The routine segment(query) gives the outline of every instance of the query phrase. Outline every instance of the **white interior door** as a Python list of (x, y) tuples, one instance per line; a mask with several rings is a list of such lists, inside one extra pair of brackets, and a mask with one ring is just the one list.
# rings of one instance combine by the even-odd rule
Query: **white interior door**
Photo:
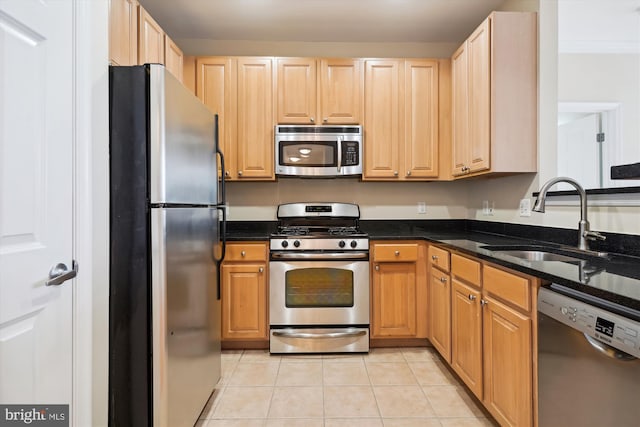
[(73, 60), (72, 56), (73, 18), (71, 0), (1, 0), (0, 5), (0, 403), (39, 404), (70, 404), (72, 396), (72, 302), (74, 281), (67, 281), (57, 286), (45, 286), (50, 268), (61, 261), (70, 267), (72, 262), (73, 144)]
[[(585, 189), (602, 188), (602, 159), (600, 143), (596, 142), (599, 131), (599, 113), (592, 113), (558, 126), (558, 176), (566, 176), (576, 179)], [(572, 186), (560, 183), (555, 190), (574, 190)]]

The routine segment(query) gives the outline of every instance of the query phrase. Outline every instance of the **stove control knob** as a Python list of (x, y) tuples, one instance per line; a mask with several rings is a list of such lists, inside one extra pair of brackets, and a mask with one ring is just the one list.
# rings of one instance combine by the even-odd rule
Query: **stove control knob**
[(338, 245), (340, 248), (344, 248), (346, 246), (346, 242), (343, 240), (341, 240), (338, 244)]
[(281, 243), (281, 245), (283, 248), (287, 248), (288, 246), (289, 245), (287, 240), (283, 240)]
[(295, 240), (294, 243), (293, 243), (296, 248), (300, 247), (300, 243), (301, 244), (299, 240)]
[(352, 240), (350, 244), (351, 248), (356, 248), (357, 245), (357, 241), (356, 240)]

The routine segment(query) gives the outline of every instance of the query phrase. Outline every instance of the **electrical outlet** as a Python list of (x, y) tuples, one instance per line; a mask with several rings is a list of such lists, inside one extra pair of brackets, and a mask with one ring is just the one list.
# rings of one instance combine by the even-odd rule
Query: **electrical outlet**
[(426, 203), (424, 202), (418, 202), (417, 206), (417, 210), (418, 214), (426, 214)]
[(530, 217), (531, 215), (531, 202), (529, 198), (525, 198), (520, 200), (519, 209), (519, 215), (522, 217)]
[(494, 202), (492, 201), (484, 200), (482, 203), (482, 214), (486, 216), (490, 216), (493, 215), (494, 206)]

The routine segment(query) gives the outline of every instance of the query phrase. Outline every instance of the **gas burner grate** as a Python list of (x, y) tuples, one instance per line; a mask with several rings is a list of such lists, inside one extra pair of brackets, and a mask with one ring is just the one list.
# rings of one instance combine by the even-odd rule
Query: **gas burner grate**
[(327, 230), (327, 233), (331, 235), (337, 235), (341, 236), (359, 234), (360, 232), (357, 227), (353, 226), (355, 227), (332, 227)]

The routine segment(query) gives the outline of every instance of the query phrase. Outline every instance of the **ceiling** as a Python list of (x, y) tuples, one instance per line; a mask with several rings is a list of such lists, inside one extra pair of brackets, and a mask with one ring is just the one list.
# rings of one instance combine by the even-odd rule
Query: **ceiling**
[(400, 43), (423, 42), (462, 42), (491, 11), (498, 9), (506, 0), (139, 0), (142, 5), (174, 40), (189, 39), (265, 41), (332, 42), (395, 42)]

